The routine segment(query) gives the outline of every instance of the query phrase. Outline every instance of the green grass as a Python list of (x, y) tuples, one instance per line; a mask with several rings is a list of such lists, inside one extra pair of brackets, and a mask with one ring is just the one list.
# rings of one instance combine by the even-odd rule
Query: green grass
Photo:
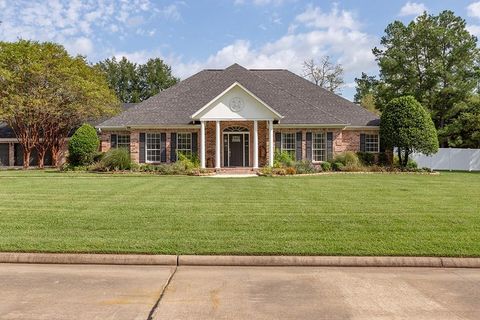
[(123, 253), (195, 254), (377, 255), (480, 256), (480, 174), (468, 173), (442, 173), (438, 175), (397, 175), (365, 174), (297, 177), (215, 179), (206, 177), (167, 177), (144, 175), (117, 175), (28, 171), (0, 171), (0, 251), (51, 252), (98, 252)]

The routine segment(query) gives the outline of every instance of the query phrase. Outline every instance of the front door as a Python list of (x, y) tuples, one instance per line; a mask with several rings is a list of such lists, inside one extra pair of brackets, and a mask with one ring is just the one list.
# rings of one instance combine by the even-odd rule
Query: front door
[(237, 167), (244, 166), (244, 135), (242, 134), (229, 134), (229, 143), (229, 166), (232, 167)]

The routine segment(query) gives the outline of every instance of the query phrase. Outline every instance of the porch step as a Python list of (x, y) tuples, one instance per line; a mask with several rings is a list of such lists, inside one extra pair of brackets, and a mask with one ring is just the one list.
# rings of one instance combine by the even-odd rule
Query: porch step
[(226, 174), (255, 174), (257, 171), (257, 169), (253, 169), (252, 167), (235, 167), (233, 168), (225, 168), (217, 169), (216, 171), (217, 175)]

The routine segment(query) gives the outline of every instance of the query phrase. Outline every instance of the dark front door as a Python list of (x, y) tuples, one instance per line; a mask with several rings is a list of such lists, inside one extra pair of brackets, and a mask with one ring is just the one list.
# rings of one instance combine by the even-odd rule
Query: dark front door
[(242, 134), (229, 134), (229, 160), (230, 158), (229, 165), (230, 167), (243, 166), (244, 166), (244, 160), (243, 162), (244, 154), (244, 135)]

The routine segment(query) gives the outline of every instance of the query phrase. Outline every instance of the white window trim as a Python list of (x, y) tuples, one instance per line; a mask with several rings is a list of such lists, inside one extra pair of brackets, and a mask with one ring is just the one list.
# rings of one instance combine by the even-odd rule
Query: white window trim
[(123, 143), (119, 143), (119, 138), (120, 136), (124, 136), (128, 137), (129, 141), (128, 143), (128, 147), (126, 149), (130, 151), (131, 141), (131, 139), (130, 134), (117, 134), (116, 137), (116, 148), (118, 149), (120, 146), (121, 145), (125, 146), (127, 144)]
[[(179, 150), (184, 151), (189, 151), (191, 155), (192, 153), (193, 155), (193, 149), (192, 133), (190, 132), (177, 132), (176, 143), (176, 148), (175, 150), (177, 154), (176, 153), (176, 158), (178, 158), (178, 154)], [(183, 135), (181, 134), (185, 134), (190, 136), (190, 148), (188, 149), (180, 149), (179, 146), (179, 135)]]
[[(314, 163), (321, 163), (327, 161), (327, 132), (323, 131), (314, 131), (312, 132), (311, 149), (312, 149), (311, 160)], [(315, 145), (314, 140), (315, 140), (314, 137), (315, 134), (321, 134), (319, 133), (323, 134), (324, 146), (325, 160), (315, 160), (315, 150), (323, 150), (321, 149), (315, 149), (314, 146)]]
[[(380, 151), (380, 138), (379, 134), (373, 133), (365, 133), (365, 152), (368, 153), (379, 153)], [(377, 146), (376, 151), (367, 151), (367, 136), (376, 136), (377, 138)]]
[[(160, 163), (161, 163), (161, 146), (162, 142), (161, 137), (161, 133), (159, 132), (152, 132), (150, 133), (145, 133), (145, 163), (155, 164)], [(160, 145), (159, 149), (149, 149), (148, 146), (148, 135), (158, 135), (159, 137)], [(148, 160), (148, 151), (150, 150), (159, 150), (160, 152), (160, 158), (158, 161), (154, 161)]]
[(294, 153), (293, 160), (297, 161), (296, 157), (297, 141), (296, 136), (296, 132), (281, 132), (281, 149), (280, 147), (281, 152), (289, 150), (293, 150), (291, 149), (284, 149), (284, 135), (287, 134), (292, 134), (294, 137), (294, 147), (293, 149)]

